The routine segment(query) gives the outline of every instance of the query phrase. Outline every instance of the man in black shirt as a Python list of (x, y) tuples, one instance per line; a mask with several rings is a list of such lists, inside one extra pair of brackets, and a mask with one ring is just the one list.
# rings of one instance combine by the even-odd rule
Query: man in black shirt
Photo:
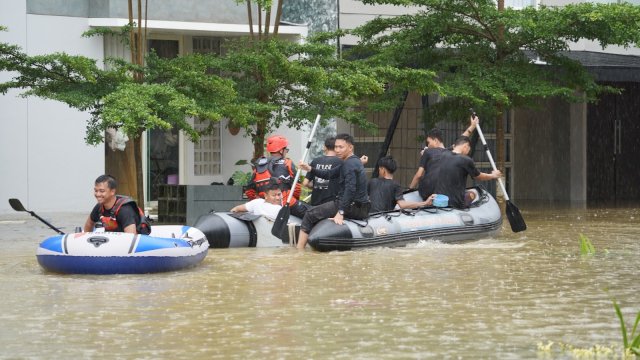
[[(439, 177), (438, 159), (449, 149), (445, 149), (441, 130), (434, 128), (427, 135), (426, 139), (427, 147), (422, 150), (419, 167), (414, 176), (409, 186), (412, 189), (417, 188), (421, 197), (426, 200), (429, 195), (434, 193), (434, 187)], [(478, 116), (471, 116), (468, 128), (463, 132), (462, 136), (470, 137), (473, 134), (479, 121)]]
[[(316, 206), (326, 202), (335, 200), (339, 190), (338, 179), (325, 179), (317, 176), (309, 171), (306, 176), (302, 185), (313, 189), (311, 196), (311, 205)], [(324, 155), (313, 160), (310, 164), (311, 168), (323, 170), (329, 170), (342, 164), (342, 160), (336, 156), (335, 150), (334, 152), (336, 137), (328, 137), (324, 143)]]
[(335, 144), (335, 151), (337, 156), (343, 160), (343, 164), (328, 170), (314, 169), (310, 165), (300, 162), (300, 167), (318, 177), (332, 179), (339, 173), (339, 189), (338, 199), (312, 208), (306, 212), (303, 218), (297, 246), (298, 249), (304, 249), (308, 240), (308, 235), (316, 223), (333, 215), (333, 221), (340, 226), (344, 223), (344, 216), (355, 219), (364, 219), (368, 217), (370, 206), (367, 190), (367, 178), (361, 159), (354, 155), (354, 145), (353, 137), (348, 134), (337, 134)]
[(426, 201), (418, 202), (414, 202), (405, 200), (403, 194), (403, 189), (398, 183), (393, 180), (393, 175), (397, 168), (397, 161), (390, 156), (382, 157), (378, 162), (378, 177), (369, 180), (368, 187), (368, 192), (371, 203), (371, 213), (382, 212), (393, 210), (398, 205), (401, 209), (410, 208), (415, 208), (432, 205), (434, 195), (429, 196)]
[(448, 151), (438, 160), (439, 174), (436, 182), (434, 186), (434, 193), (447, 195), (449, 198), (449, 206), (457, 208), (464, 208), (469, 206), (469, 202), (465, 201), (466, 180), (468, 175), (479, 181), (485, 181), (499, 178), (503, 174), (498, 170), (494, 170), (490, 173), (482, 173), (477, 169), (473, 160), (466, 155), (470, 152), (470, 141), (468, 137), (462, 136), (457, 139), (455, 143), (452, 151)]

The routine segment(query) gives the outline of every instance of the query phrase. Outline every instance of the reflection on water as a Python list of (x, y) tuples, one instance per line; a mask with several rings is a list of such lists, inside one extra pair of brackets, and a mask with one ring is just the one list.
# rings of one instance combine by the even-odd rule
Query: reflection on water
[[(454, 246), (426, 240), (405, 249), (379, 248), (353, 252), (333, 253), (299, 252), (293, 249), (214, 249), (200, 266), (186, 271), (153, 275), (83, 276), (47, 274), (40, 269), (35, 258), (36, 243), (52, 232), (28, 217), (0, 217), (0, 233), (4, 248), (0, 256), (0, 280), (4, 309), (0, 316), (0, 358), (88, 358), (95, 357), (136, 358), (335, 358), (355, 359), (388, 358), (525, 358), (546, 357), (538, 351), (537, 342), (561, 342), (580, 347), (621, 344), (619, 326), (610, 298), (615, 295), (629, 323), (640, 310), (638, 280), (640, 244), (640, 209), (539, 209), (523, 211), (529, 229), (524, 233), (512, 234), (506, 221), (502, 236)], [(56, 224), (64, 223), (67, 232), (85, 218), (58, 214), (46, 218)], [(580, 257), (579, 233), (588, 236), (597, 250), (596, 256)]]

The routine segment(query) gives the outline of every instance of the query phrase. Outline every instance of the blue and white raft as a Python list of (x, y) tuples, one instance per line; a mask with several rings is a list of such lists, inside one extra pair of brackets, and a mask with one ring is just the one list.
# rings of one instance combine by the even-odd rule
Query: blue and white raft
[(187, 226), (175, 225), (157, 225), (152, 227), (151, 235), (140, 235), (116, 232), (103, 232), (73, 233), (49, 237), (40, 244), (36, 254), (39, 264), (45, 269), (52, 272), (75, 274), (136, 274), (172, 271), (192, 267), (201, 262), (207, 255), (209, 244), (204, 234), (196, 228)]
[[(471, 241), (496, 235), (501, 231), (502, 219), (500, 208), (494, 198), (484, 188), (476, 187), (471, 190), (476, 192), (476, 199), (469, 209), (455, 209), (447, 207), (432, 207), (414, 210), (399, 210), (371, 215), (367, 220), (354, 220), (346, 219), (345, 225), (337, 225), (329, 218), (318, 223), (309, 234), (308, 244), (317, 251), (350, 250), (372, 247), (398, 247), (425, 240), (437, 240), (449, 243)], [(194, 225), (205, 233), (213, 248), (246, 247), (268, 247), (290, 245), (295, 245), (299, 231), (301, 220), (291, 215), (288, 227), (280, 238), (271, 235), (273, 220), (250, 214), (217, 213), (213, 212), (200, 217)], [(404, 194), (404, 198), (409, 201), (420, 201), (417, 191)]]

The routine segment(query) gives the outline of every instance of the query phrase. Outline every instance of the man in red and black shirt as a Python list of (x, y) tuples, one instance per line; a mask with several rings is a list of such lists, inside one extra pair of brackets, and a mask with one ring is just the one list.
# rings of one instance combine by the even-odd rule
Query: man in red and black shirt
[[(130, 199), (116, 195), (117, 186), (117, 182), (111, 175), (101, 175), (96, 179), (94, 187), (94, 196), (98, 202), (91, 212), (84, 225), (84, 232), (92, 232), (96, 223), (100, 222), (106, 231), (114, 232), (137, 233), (137, 226), (139, 215), (136, 213), (137, 209), (135, 202), (129, 201)], [(131, 202), (135, 206), (130, 206)]]

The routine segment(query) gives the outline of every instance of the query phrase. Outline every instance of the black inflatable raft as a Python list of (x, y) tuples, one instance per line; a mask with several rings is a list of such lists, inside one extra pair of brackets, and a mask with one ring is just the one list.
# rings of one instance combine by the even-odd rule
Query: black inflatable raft
[[(377, 246), (395, 247), (402, 246), (422, 240), (435, 239), (445, 242), (460, 242), (474, 240), (495, 235), (501, 230), (502, 220), (500, 209), (496, 201), (484, 188), (476, 187), (478, 196), (469, 209), (438, 208), (434, 207), (412, 210), (400, 210), (372, 215), (369, 219), (362, 221), (351, 220), (342, 225), (337, 225), (331, 219), (326, 219), (318, 223), (309, 234), (308, 244), (317, 251), (352, 250)], [(419, 199), (417, 192), (405, 194), (405, 200), (415, 201)]]
[[(373, 215), (367, 220), (347, 220), (344, 225), (337, 225), (330, 219), (323, 220), (316, 225), (309, 236), (309, 245), (314, 249), (320, 251), (347, 250), (381, 246), (392, 247), (403, 246), (423, 240), (435, 239), (445, 242), (463, 242), (496, 235), (500, 231), (502, 223), (501, 212), (495, 199), (483, 188), (475, 187), (478, 195), (476, 200), (469, 209), (438, 208), (432, 207), (415, 210), (399, 210)], [(212, 248), (247, 247), (270, 247), (295, 245), (301, 219), (291, 216), (288, 230), (279, 238), (271, 234), (273, 220), (249, 214), (217, 213), (213, 212), (200, 217), (193, 225), (205, 234)], [(416, 201), (420, 198), (416, 191), (404, 195), (406, 200)]]

